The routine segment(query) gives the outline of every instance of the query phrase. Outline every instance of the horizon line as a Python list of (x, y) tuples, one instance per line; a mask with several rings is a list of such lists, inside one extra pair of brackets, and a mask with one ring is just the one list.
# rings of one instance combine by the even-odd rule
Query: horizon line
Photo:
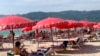
[(100, 10), (64, 10), (62, 11), (35, 11), (31, 12), (33, 11), (24, 13), (19, 13), (15, 14), (17, 13), (13, 14), (15, 13), (9, 14), (0, 14), (0, 15), (4, 16), (9, 15), (21, 15), (30, 13), (37, 12), (42, 12), (46, 13), (55, 12), (59, 12), (72, 11), (78, 11), (82, 12), (87, 11), (85, 12), (94, 11), (100, 11)]

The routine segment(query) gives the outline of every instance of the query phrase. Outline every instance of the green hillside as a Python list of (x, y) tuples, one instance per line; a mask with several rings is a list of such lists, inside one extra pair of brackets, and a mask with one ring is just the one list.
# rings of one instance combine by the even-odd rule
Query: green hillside
[(38, 20), (43, 19), (47, 17), (57, 17), (65, 19), (70, 19), (81, 20), (85, 20), (96, 21), (100, 21), (100, 10), (95, 10), (97, 11), (68, 11), (54, 12), (33, 12), (21, 15), (27, 17), (34, 20)]
[[(49, 17), (57, 17), (65, 19), (69, 19), (82, 20), (87, 20), (100, 22), (100, 10), (96, 10), (92, 11), (68, 11), (54, 12), (32, 12), (25, 14), (20, 15), (26, 17), (27, 17), (34, 20), (39, 20)], [(6, 15), (1, 15), (0, 17), (4, 16)], [(19, 15), (18, 13), (17, 15)]]

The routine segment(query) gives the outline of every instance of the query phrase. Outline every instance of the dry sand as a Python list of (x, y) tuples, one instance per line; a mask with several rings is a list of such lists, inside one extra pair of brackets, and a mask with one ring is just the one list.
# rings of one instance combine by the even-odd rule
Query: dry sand
[[(97, 42), (86, 42), (81, 48), (81, 49), (76, 50), (78, 49), (72, 50), (71, 49), (69, 50), (64, 51), (66, 50), (63, 51), (58, 51), (56, 54), (56, 56), (100, 56), (100, 41), (95, 41)], [(3, 45), (4, 49), (0, 49), (0, 56), (7, 56), (7, 52), (9, 52), (12, 48), (12, 44), (10, 43), (4, 43)], [(32, 51), (30, 50), (35, 51), (37, 50), (37, 46), (39, 45), (33, 43), (29, 41), (25, 41), (24, 43), (25, 45), (24, 49), (25, 47), (27, 51), (30, 52)], [(52, 45), (52, 41), (51, 43), (49, 42), (45, 43), (42, 43), (38, 46), (43, 46), (47, 47), (51, 45)]]

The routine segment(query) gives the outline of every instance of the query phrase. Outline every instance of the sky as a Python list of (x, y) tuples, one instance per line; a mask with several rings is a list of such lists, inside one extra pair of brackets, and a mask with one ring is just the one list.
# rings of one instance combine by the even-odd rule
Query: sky
[(0, 0), (0, 14), (8, 15), (17, 14), (23, 14), (31, 12), (41, 12), (39, 11), (44, 12), (57, 12), (62, 11), (73, 10), (84, 11), (99, 10), (100, 10), (100, 0)]

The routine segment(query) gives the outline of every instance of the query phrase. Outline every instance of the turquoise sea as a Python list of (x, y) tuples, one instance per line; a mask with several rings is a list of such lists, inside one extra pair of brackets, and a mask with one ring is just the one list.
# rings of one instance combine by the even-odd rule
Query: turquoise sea
[[(4, 38), (8, 36), (9, 34), (9, 30), (3, 30), (1, 31), (0, 32), (0, 36), (1, 34), (5, 37)], [(13, 31), (15, 32), (15, 36), (18, 36), (22, 34), (21, 29), (14, 29)]]

